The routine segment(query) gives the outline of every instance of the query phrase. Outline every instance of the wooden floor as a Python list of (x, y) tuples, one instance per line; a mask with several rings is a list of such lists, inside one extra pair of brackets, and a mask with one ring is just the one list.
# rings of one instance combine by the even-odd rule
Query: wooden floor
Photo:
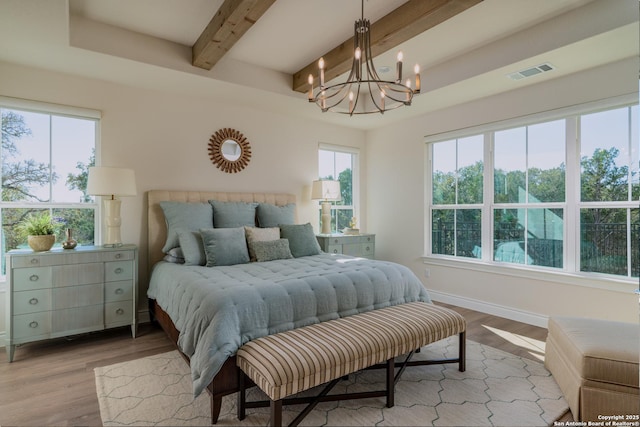
[[(74, 337), (73, 339), (60, 339), (20, 346), (16, 350), (13, 363), (8, 363), (4, 349), (0, 349), (0, 426), (101, 426), (101, 421), (96, 393), (93, 368), (135, 359), (172, 350), (174, 346), (159, 327), (149, 324), (139, 326), (138, 338), (132, 340), (129, 327)], [(442, 304), (459, 312), (467, 319), (467, 338), (523, 357), (540, 361), (544, 354), (544, 344), (547, 333), (545, 329), (457, 307)], [(570, 413), (562, 420), (571, 420)]]

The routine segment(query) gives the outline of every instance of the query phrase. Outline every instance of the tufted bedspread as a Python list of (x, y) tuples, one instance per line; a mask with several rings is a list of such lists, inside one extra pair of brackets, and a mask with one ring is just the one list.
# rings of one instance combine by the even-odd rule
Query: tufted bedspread
[(395, 263), (336, 255), (322, 254), (307, 257), (221, 267), (190, 266), (161, 262), (154, 267), (148, 293), (169, 315), (180, 333), (178, 345), (183, 353), (190, 357), (194, 394), (198, 395), (212, 380), (227, 358), (233, 355), (245, 343), (255, 338), (320, 322), (402, 303), (417, 301), (430, 302), (427, 291), (413, 272), (406, 267)]

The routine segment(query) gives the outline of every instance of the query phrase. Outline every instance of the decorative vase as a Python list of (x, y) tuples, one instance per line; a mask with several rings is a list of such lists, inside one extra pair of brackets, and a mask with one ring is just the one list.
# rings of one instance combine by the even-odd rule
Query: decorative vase
[(49, 235), (29, 235), (27, 239), (28, 244), (33, 251), (38, 252), (47, 251), (51, 249), (55, 242), (55, 235), (51, 234)]
[(73, 229), (69, 228), (65, 231), (66, 240), (62, 242), (61, 246), (62, 245), (63, 249), (74, 249), (77, 245), (77, 241), (72, 237)]

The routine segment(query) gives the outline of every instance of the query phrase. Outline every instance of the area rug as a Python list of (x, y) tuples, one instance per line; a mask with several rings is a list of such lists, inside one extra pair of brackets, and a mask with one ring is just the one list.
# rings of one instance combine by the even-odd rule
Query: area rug
[[(326, 426), (548, 426), (567, 412), (568, 406), (552, 376), (541, 363), (523, 358), (471, 341), (467, 341), (467, 372), (459, 372), (456, 364), (408, 367), (396, 387), (395, 407), (385, 408), (385, 398), (377, 398), (321, 403), (303, 420), (302, 425)], [(175, 351), (94, 369), (102, 422), (105, 426), (168, 425), (210, 425), (210, 400), (206, 391), (194, 400), (188, 365)], [(224, 398), (218, 425), (267, 425), (269, 418), (268, 408), (248, 409), (246, 419), (239, 423), (236, 414), (236, 394)], [(384, 370), (368, 370), (351, 376), (337, 385), (332, 392), (338, 393), (384, 389)], [(457, 353), (457, 336), (423, 348), (414, 358), (432, 358), (455, 357)], [(283, 422), (287, 423), (294, 418), (302, 406), (284, 407)], [(264, 399), (260, 389), (254, 388), (248, 394), (249, 400)]]

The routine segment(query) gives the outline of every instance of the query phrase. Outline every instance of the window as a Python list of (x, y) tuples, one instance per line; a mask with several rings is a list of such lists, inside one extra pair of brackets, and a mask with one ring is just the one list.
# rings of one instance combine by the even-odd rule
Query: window
[(490, 126), (482, 130), (451, 138), (428, 141), (429, 163), (428, 186), (430, 199), (428, 217), (431, 232), (426, 237), (428, 255), (458, 258), (474, 258), (488, 263), (515, 264), (561, 271), (598, 273), (626, 277), (638, 277), (640, 273), (640, 187), (639, 174), (638, 105), (599, 109), (589, 106), (578, 112), (541, 116)]
[(26, 238), (15, 231), (15, 226), (24, 218), (33, 213), (48, 211), (58, 223), (61, 234), (56, 241), (60, 242), (65, 229), (72, 228), (74, 237), (81, 245), (93, 244), (96, 206), (92, 198), (86, 194), (86, 187), (88, 167), (94, 165), (100, 113), (95, 112), (0, 97), (0, 111), (2, 135), (0, 153), (2, 180), (2, 196), (0, 200), (0, 217), (2, 221), (2, 232), (1, 247), (2, 267), (1, 276), (5, 274), (5, 253), (13, 249), (26, 247)]
[[(358, 161), (358, 150), (353, 148), (321, 144), (319, 150), (319, 179), (325, 179), (338, 180), (340, 183), (342, 201), (332, 202), (332, 224), (331, 226), (332, 232), (340, 232), (345, 228), (350, 227), (351, 220), (356, 217), (356, 208), (358, 197), (358, 183), (357, 179)], [(319, 219), (321, 214), (319, 209), (318, 214)]]

